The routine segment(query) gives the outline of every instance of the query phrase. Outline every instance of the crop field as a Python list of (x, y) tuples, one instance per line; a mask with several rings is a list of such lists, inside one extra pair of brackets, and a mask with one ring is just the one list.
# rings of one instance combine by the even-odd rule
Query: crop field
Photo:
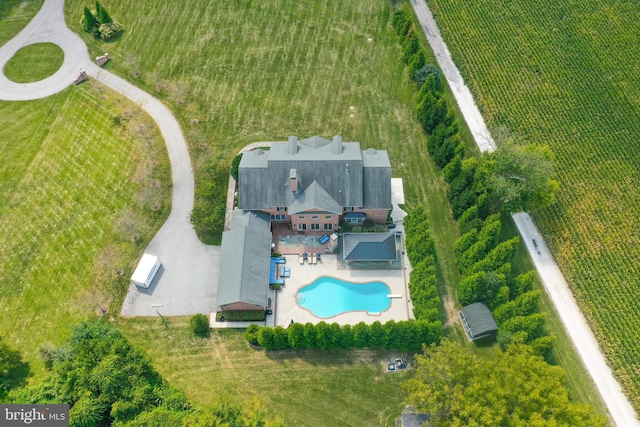
[(496, 0), (465, 2), (446, 0), (428, 0), (456, 62), (475, 95), (483, 114), (491, 126), (504, 125), (529, 142), (548, 144), (555, 153), (557, 173), (561, 186), (556, 205), (544, 211), (534, 212), (535, 220), (544, 232), (558, 261), (616, 374), (631, 398), (636, 409), (640, 409), (640, 307), (637, 302), (640, 296), (640, 121), (640, 35), (637, 24), (640, 20), (640, 6), (633, 2), (614, 1), (552, 2), (542, 7), (535, 1), (504, 2)]
[[(12, 347), (18, 348), (31, 364), (35, 379), (44, 373), (42, 363), (38, 361), (36, 348), (47, 341), (58, 344), (70, 333), (70, 325), (101, 311), (118, 312), (128, 285), (132, 264), (168, 213), (170, 204), (170, 178), (166, 152), (157, 132), (147, 118), (129, 104), (103, 91), (101, 87), (87, 83), (42, 100), (23, 102), (0, 102), (0, 117), (14, 117), (0, 127), (0, 222), (0, 330)], [(151, 144), (139, 135), (139, 127), (145, 128)]]

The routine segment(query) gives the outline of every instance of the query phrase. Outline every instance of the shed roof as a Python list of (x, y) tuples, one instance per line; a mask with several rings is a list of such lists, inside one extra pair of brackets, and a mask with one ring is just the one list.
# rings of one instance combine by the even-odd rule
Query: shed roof
[(481, 302), (477, 302), (464, 307), (459, 313), (459, 316), (466, 332), (470, 340), (475, 340), (493, 335), (498, 331), (497, 325), (489, 309), (485, 303)]
[(395, 235), (391, 233), (343, 233), (343, 252), (345, 261), (393, 261), (397, 259), (397, 254), (395, 242)]
[(267, 307), (271, 246), (271, 236), (269, 219), (268, 215), (258, 212), (236, 210), (233, 215), (230, 230), (223, 233), (220, 260), (220, 267), (217, 291), (216, 304), (220, 306), (238, 302), (244, 302)]

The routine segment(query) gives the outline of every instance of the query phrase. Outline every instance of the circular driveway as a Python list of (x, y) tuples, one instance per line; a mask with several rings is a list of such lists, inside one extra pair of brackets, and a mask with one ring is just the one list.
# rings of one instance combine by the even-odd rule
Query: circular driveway
[(20, 84), (10, 81), (0, 72), (0, 99), (12, 101), (40, 99), (51, 95), (70, 87), (82, 68), (91, 77), (133, 101), (149, 114), (157, 124), (166, 143), (172, 171), (172, 208), (168, 219), (150, 243), (146, 251), (161, 258), (164, 269), (149, 290), (139, 290), (131, 284), (122, 309), (122, 315), (184, 315), (215, 312), (215, 296), (218, 275), (220, 247), (202, 244), (189, 221), (194, 202), (194, 180), (191, 162), (186, 142), (179, 124), (167, 107), (155, 98), (124, 80), (97, 66), (89, 57), (87, 47), (81, 39), (67, 28), (63, 14), (64, 0), (46, 0), (37, 15), (20, 33), (0, 48), (0, 70), (20, 48), (34, 43), (51, 42), (61, 47), (65, 54), (62, 66), (55, 74), (39, 82)]

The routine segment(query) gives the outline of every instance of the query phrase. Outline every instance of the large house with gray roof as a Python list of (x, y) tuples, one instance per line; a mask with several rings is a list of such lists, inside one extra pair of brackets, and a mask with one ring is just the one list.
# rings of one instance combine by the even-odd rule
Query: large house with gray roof
[[(270, 305), (268, 298), (269, 286), (274, 278), (271, 272), (272, 231), (274, 224), (290, 225), (292, 234), (332, 234), (337, 231), (341, 220), (357, 225), (368, 219), (375, 223), (385, 223), (391, 208), (391, 165), (386, 151), (372, 149), (362, 150), (358, 142), (343, 142), (339, 135), (330, 140), (315, 136), (300, 141), (295, 137), (290, 137), (288, 142), (272, 143), (269, 150), (257, 149), (244, 153), (238, 169), (238, 209), (233, 211), (229, 230), (223, 233), (216, 304), (222, 311), (267, 309)], [(347, 239), (347, 261), (392, 261), (396, 259), (395, 238), (391, 233), (377, 233), (373, 236), (358, 232)]]
[(293, 231), (330, 233), (337, 230), (341, 219), (354, 225), (368, 219), (375, 223), (385, 223), (391, 208), (391, 165), (386, 151), (371, 148), (362, 151), (359, 142), (343, 142), (341, 135), (329, 140), (316, 136), (301, 140), (292, 135), (287, 142), (272, 144), (270, 150), (258, 149), (244, 153), (238, 169), (238, 207), (243, 210), (256, 210), (268, 213), (272, 222), (289, 223)]

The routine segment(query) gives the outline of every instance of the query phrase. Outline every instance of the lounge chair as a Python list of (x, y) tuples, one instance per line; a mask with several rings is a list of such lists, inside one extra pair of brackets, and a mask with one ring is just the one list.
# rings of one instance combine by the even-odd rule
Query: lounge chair
[(305, 256), (301, 253), (299, 256), (299, 264), (304, 264)]
[(316, 258), (316, 254), (312, 254), (311, 259), (311, 264), (316, 264), (317, 260)]

